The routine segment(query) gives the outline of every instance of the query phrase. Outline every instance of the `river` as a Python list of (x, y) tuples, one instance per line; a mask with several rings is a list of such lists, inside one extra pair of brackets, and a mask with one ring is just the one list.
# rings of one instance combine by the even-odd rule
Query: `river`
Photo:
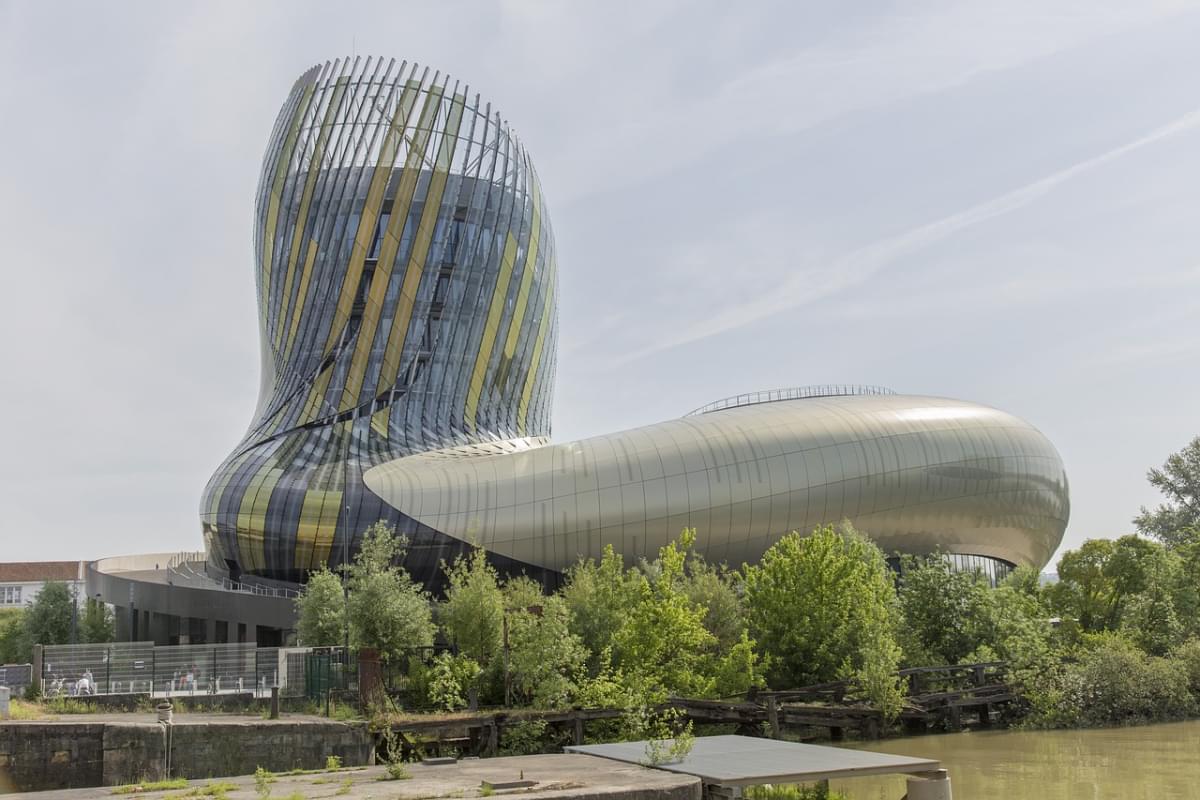
[[(950, 771), (954, 800), (1169, 800), (1200, 797), (1200, 720), (1133, 727), (1058, 731), (980, 731), (894, 739), (847, 745), (855, 748), (937, 759)], [(904, 794), (904, 777), (832, 781), (830, 787), (844, 791), (851, 800), (899, 800)]]

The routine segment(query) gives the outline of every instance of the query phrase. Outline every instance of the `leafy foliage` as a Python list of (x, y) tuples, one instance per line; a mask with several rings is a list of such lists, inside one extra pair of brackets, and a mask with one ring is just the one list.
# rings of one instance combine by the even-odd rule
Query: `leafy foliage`
[(615, 636), (639, 597), (640, 581), (636, 573), (626, 572), (622, 559), (610, 545), (606, 545), (599, 564), (591, 559), (581, 560), (567, 570), (564, 584), (559, 593), (569, 611), (571, 631), (577, 635), (589, 653), (588, 666), (590, 675), (596, 676), (601, 668), (600, 655), (612, 645)]
[(1151, 511), (1143, 507), (1134, 522), (1139, 532), (1173, 547), (1200, 540), (1200, 435), (1178, 452), (1169, 456), (1161, 469), (1150, 469), (1147, 475), (1149, 482), (1163, 493), (1167, 501)]
[(879, 549), (847, 525), (841, 530), (826, 526), (806, 537), (794, 532), (782, 538), (767, 551), (759, 565), (745, 567), (746, 601), (751, 632), (770, 659), (770, 685), (783, 688), (831, 681), (864, 667), (867, 647), (877, 647), (882, 659), (892, 649), (898, 613), (890, 572)]
[(451, 566), (443, 565), (448, 581), (446, 597), (439, 610), (439, 620), (449, 640), (464, 654), (486, 669), (500, 653), (502, 644), (502, 630), (505, 599), (496, 570), (487, 562), (486, 553), (482, 548), (474, 548), (470, 554), (457, 558)]
[(8, 664), (19, 663), (28, 663), (32, 661), (31, 645), (24, 622), (25, 611), (21, 609), (7, 609), (0, 613), (0, 663)]
[(687, 574), (683, 589), (693, 606), (706, 609), (702, 620), (704, 627), (715, 637), (721, 650), (725, 651), (737, 645), (746, 630), (745, 614), (740, 593), (740, 576), (726, 568), (707, 564), (701, 556), (693, 551), (689, 556), (686, 564)]
[(359, 552), (349, 570), (349, 597), (346, 607), (352, 640), (358, 645), (377, 649), (385, 660), (398, 659), (406, 650), (431, 646), (436, 628), (433, 623), (430, 597), (409, 577), (407, 572), (395, 565), (402, 555), (407, 542), (401, 537), (396, 537), (392, 528), (378, 522), (366, 532)]
[(115, 640), (115, 621), (112, 609), (107, 604), (89, 597), (86, 601), (82, 617), (79, 624), (79, 632), (81, 641), (89, 643), (108, 643)]
[(1064, 664), (1058, 671), (1044, 676), (1043, 680), (1053, 684), (1051, 689), (1035, 697), (1034, 712), (1031, 718), (1035, 724), (1053, 727), (1087, 726), (1140, 723), (1183, 718), (1197, 711), (1197, 699), (1189, 689), (1190, 675), (1184, 660), (1150, 656), (1119, 635), (1103, 634), (1093, 638), (1082, 652), (1077, 662)]
[(32, 644), (64, 644), (70, 642), (73, 601), (70, 591), (65, 583), (57, 581), (49, 581), (44, 584), (36, 597), (28, 606), (23, 617), (26, 638)]
[(345, 629), (345, 602), (343, 586), (340, 578), (323, 565), (320, 569), (310, 574), (308, 581), (296, 601), (298, 639), (303, 646), (333, 646), (342, 643)]
[(546, 708), (563, 707), (569, 703), (576, 689), (574, 677), (583, 672), (587, 654), (580, 638), (569, 630), (569, 612), (562, 598), (552, 596), (542, 598), (539, 594), (541, 614), (533, 613), (528, 608), (540, 608), (532, 604), (509, 612), (509, 667), (515, 694), (533, 707)]
[(975, 573), (959, 571), (945, 558), (935, 555), (927, 558), (907, 557), (903, 561), (898, 595), (904, 621), (902, 637), (904, 642), (906, 661), (911, 665), (956, 664), (962, 662), (989, 639), (991, 587), (983, 577)]
[(453, 655), (447, 651), (435, 656), (428, 678), (428, 691), (430, 698), (437, 707), (447, 711), (451, 711), (466, 707), (468, 689), (476, 684), (482, 672), (480, 665), (470, 657), (463, 654)]
[(659, 549), (659, 567), (650, 578), (641, 577), (638, 587), (638, 600), (613, 638), (619, 666), (628, 678), (644, 686), (648, 691), (666, 696), (708, 697), (714, 689), (711, 654), (717, 649), (717, 639), (703, 626), (705, 608), (694, 606), (683, 589), (685, 553), (695, 540), (695, 530), (685, 529), (679, 539)]

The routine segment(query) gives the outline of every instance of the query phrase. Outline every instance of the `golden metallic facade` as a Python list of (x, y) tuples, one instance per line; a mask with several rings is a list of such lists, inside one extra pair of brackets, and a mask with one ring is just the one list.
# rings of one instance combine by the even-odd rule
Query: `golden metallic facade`
[(371, 469), (366, 484), (391, 504), (423, 523), (453, 537), (476, 540), (498, 555), (559, 572), (582, 556), (598, 558), (608, 543), (630, 560), (652, 557), (685, 526), (697, 528), (697, 548), (713, 562), (753, 563), (784, 533), (848, 519), (889, 553), (948, 553), (985, 557), (1012, 565), (1043, 566), (1060, 543), (1069, 515), (1068, 484), (1060, 458), (1051, 443), (1028, 423), (994, 408), (943, 398), (888, 394), (819, 395), (723, 405), (668, 422), (569, 443), (531, 447), (505, 454), (468, 453), (469, 448), (416, 454)]

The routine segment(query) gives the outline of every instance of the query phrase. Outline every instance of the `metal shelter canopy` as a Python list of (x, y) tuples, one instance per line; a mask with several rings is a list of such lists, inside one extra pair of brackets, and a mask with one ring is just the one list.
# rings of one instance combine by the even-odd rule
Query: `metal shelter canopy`
[[(692, 751), (681, 761), (669, 764), (654, 764), (654, 768), (700, 777), (704, 783), (726, 786), (746, 786), (780, 783), (804, 783), (831, 779), (883, 774), (918, 774), (935, 772), (941, 768), (940, 761), (833, 747), (733, 735), (696, 737)], [(578, 753), (646, 766), (646, 741), (609, 744), (570, 746), (564, 748), (567, 752)]]

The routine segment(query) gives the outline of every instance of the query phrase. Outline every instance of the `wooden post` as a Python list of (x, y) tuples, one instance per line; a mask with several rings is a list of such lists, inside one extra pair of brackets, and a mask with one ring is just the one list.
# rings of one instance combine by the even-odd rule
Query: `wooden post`
[(487, 751), (489, 756), (496, 756), (498, 752), (498, 717), (493, 716), (489, 727), (488, 736)]
[(771, 738), (775, 739), (779, 739), (781, 734), (778, 711), (778, 705), (775, 695), (769, 695), (767, 699), (767, 715)]
[(984, 675), (985, 667), (982, 665), (975, 665), (973, 668), (973, 685), (977, 687), (984, 685), (985, 676)]
[(962, 729), (961, 707), (954, 705), (952, 705), (947, 708), (949, 725), (951, 730), (958, 731)]
[(578, 710), (573, 712), (574, 734), (574, 745), (582, 745), (584, 742), (584, 726), (582, 716)]

